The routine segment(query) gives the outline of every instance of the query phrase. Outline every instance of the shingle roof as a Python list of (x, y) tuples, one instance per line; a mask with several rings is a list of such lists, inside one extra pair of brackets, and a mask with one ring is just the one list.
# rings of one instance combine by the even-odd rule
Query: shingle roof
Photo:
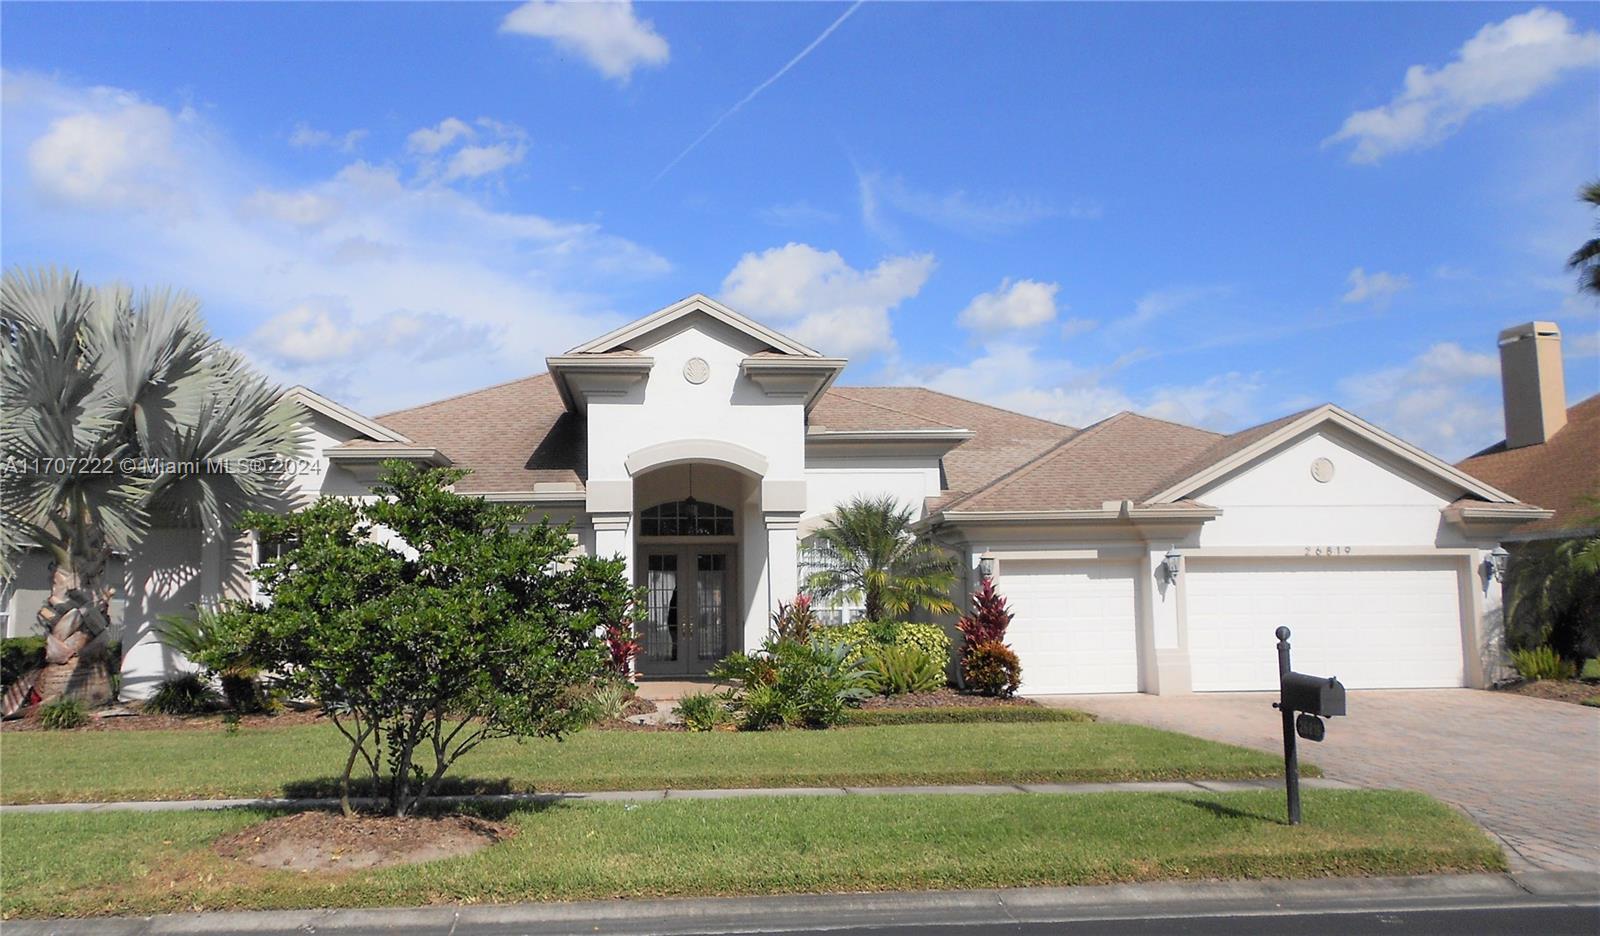
[(1503, 441), (1458, 463), (1459, 469), (1527, 503), (1554, 510), (1554, 517), (1520, 526), (1516, 532), (1545, 532), (1561, 529), (1582, 520), (1586, 513), (1582, 497), (1600, 495), (1600, 393), (1568, 408), (1568, 424), (1544, 443), (1507, 450)]
[(407, 435), (421, 445), (436, 447), (457, 465), (473, 471), (458, 486), (464, 493), (531, 492), (536, 483), (582, 483), (587, 474), (586, 423), (582, 418), (566, 411), (549, 374), (540, 374), (378, 417), (379, 422)]
[(1125, 411), (1094, 424), (972, 494), (945, 502), (941, 509), (968, 511), (1034, 511), (1100, 508), (1106, 500), (1141, 499), (1159, 489), (1155, 486), (1172, 472), (1174, 465), (1186, 465), (1226, 436)]
[(811, 413), (811, 425), (831, 429), (882, 429), (957, 428), (969, 430), (975, 434), (944, 456), (945, 484), (950, 493), (939, 500), (944, 501), (972, 492), (1078, 432), (1071, 427), (919, 387), (833, 387), (823, 394)]

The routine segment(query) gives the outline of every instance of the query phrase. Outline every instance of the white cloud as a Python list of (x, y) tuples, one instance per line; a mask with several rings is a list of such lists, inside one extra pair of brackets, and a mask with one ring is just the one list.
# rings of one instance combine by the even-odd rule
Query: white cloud
[(247, 347), (289, 365), (306, 365), (369, 355), (387, 351), (400, 358), (426, 361), (483, 345), (494, 338), (488, 329), (446, 315), (395, 311), (368, 325), (354, 322), (346, 311), (307, 301), (268, 319), (245, 341)]
[(859, 270), (849, 265), (836, 251), (823, 251), (806, 244), (793, 243), (742, 256), (722, 284), (722, 298), (735, 309), (756, 318), (765, 320), (825, 353), (845, 355), (893, 350), (895, 346), (889, 313), (902, 302), (918, 294), (936, 264), (931, 254), (889, 257), (871, 269)]
[(1540, 6), (1529, 11), (1483, 27), (1460, 47), (1454, 60), (1438, 69), (1416, 64), (1406, 70), (1403, 89), (1386, 105), (1353, 113), (1323, 145), (1354, 141), (1350, 161), (1374, 164), (1392, 153), (1431, 146), (1453, 134), (1472, 114), (1486, 108), (1517, 105), (1565, 77), (1570, 72), (1600, 66), (1600, 31), (1579, 32), (1567, 16)]
[(1101, 211), (1097, 204), (1085, 201), (1076, 202), (1064, 211), (1039, 198), (1007, 193), (974, 194), (961, 189), (943, 193), (930, 192), (912, 187), (902, 177), (858, 170), (857, 178), (862, 220), (868, 229), (887, 239), (896, 239), (899, 235), (888, 213), (902, 214), (957, 233), (995, 235), (1009, 233), (1036, 222), (1064, 214), (1077, 219), (1099, 218)]
[(1260, 396), (1264, 386), (1259, 375), (1233, 372), (1216, 375), (1197, 383), (1158, 386), (1134, 395), (1110, 383), (1108, 370), (1083, 368), (1067, 359), (1041, 356), (1035, 345), (1011, 340), (990, 343), (976, 359), (958, 365), (911, 368), (889, 375), (895, 382), (909, 382), (1073, 426), (1083, 427), (1124, 410), (1220, 431), (1231, 431), (1260, 420)]
[[(593, 292), (596, 283), (634, 283), (670, 268), (661, 255), (592, 224), (497, 208), (488, 192), (467, 192), (401, 170), (396, 163), (356, 161), (295, 188), (283, 188), (277, 173), (257, 165), (215, 125), (123, 92), (79, 88), (37, 75), (5, 73), (5, 132), (0, 144), (8, 229), (29, 231), (27, 244), (6, 242), (8, 262), (80, 264), (90, 280), (113, 277), (138, 284), (181, 286), (204, 298), (206, 317), (219, 337), (245, 346), (281, 381), (308, 383), (367, 413), (414, 403), (528, 373), (543, 356), (562, 351), (622, 317)], [(106, 139), (138, 138), (130, 127), (153, 135), (157, 143), (133, 149), (151, 156), (136, 161), (113, 154), (91, 168), (72, 168), (68, 186), (57, 163), (35, 165), (34, 154), (73, 140), (76, 149), (99, 154)], [(176, 210), (151, 211), (144, 187), (156, 183), (156, 193)], [(485, 145), (501, 142), (494, 128), (478, 123), (473, 129)], [(96, 133), (62, 133), (92, 116)], [(89, 166), (87, 155), (68, 165)]]
[(343, 153), (353, 153), (369, 132), (364, 129), (353, 129), (341, 135), (337, 135), (329, 131), (313, 128), (302, 121), (296, 125), (289, 137), (288, 142), (292, 147), (304, 149), (328, 147)]
[(1047, 283), (1026, 279), (1014, 281), (1003, 279), (998, 289), (975, 296), (957, 318), (961, 326), (975, 331), (1024, 329), (1044, 324), (1054, 320), (1057, 314), (1056, 295), (1060, 288), (1058, 283)]
[(151, 207), (171, 202), (166, 190), (179, 159), (174, 146), (175, 118), (169, 111), (143, 102), (126, 93), (107, 88), (92, 88), (82, 95), (74, 112), (57, 116), (27, 150), (31, 175), (41, 191), (66, 201), (97, 208), (137, 205)]
[(1115, 328), (1125, 331), (1140, 329), (1180, 311), (1188, 310), (1193, 311), (1195, 306), (1229, 296), (1233, 291), (1232, 287), (1224, 285), (1202, 285), (1198, 286), (1182, 286), (1153, 290), (1144, 294), (1136, 301), (1133, 313), (1112, 323)]
[(667, 41), (656, 33), (651, 22), (637, 18), (631, 2), (548, 2), (533, 0), (511, 11), (502, 22), (500, 31), (548, 39), (561, 49), (578, 54), (608, 78), (626, 83), (637, 67), (665, 65), (671, 56)]
[(1495, 355), (1467, 351), (1454, 342), (1437, 343), (1404, 364), (1353, 375), (1338, 381), (1341, 404), (1388, 430), (1449, 462), (1458, 460), (1500, 438), (1503, 421), (1498, 392), (1499, 362)]
[(302, 228), (312, 228), (321, 226), (334, 218), (339, 210), (339, 205), (334, 200), (309, 191), (283, 192), (261, 189), (245, 200), (242, 206), (245, 212), (271, 218)]
[(1410, 287), (1411, 282), (1408, 276), (1379, 271), (1368, 274), (1361, 266), (1351, 269), (1347, 277), (1348, 290), (1342, 295), (1343, 303), (1370, 303), (1384, 306), (1396, 294)]
[[(407, 136), (407, 150), (419, 158), (418, 178), (437, 178), (442, 182), (475, 179), (499, 172), (522, 161), (528, 150), (526, 131), (516, 125), (483, 117), (477, 118), (476, 127), (456, 117), (448, 117), (435, 126), (419, 128)], [(481, 135), (488, 136), (493, 141), (475, 142)], [(452, 147), (458, 147), (445, 159), (445, 153)]]
[(435, 154), (458, 139), (469, 138), (475, 135), (472, 127), (457, 117), (447, 117), (436, 126), (419, 128), (407, 136), (407, 146), (411, 152), (421, 154)]
[(1060, 333), (1063, 340), (1068, 340), (1095, 330), (1099, 325), (1098, 320), (1078, 317), (1072, 317), (1063, 322)]

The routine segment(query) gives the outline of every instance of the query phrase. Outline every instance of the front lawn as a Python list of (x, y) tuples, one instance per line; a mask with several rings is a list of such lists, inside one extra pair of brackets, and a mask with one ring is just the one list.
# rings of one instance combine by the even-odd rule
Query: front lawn
[[(1282, 761), (1274, 755), (1135, 725), (1072, 721), (980, 724), (915, 724), (814, 731), (714, 733), (583, 731), (562, 741), (491, 742), (463, 759), (444, 792), (505, 792), (756, 787), (1268, 778), (1281, 775)], [(7, 803), (273, 796), (323, 796), (335, 793), (335, 775), (347, 751), (343, 738), (328, 724), (226, 731), (0, 732), (0, 799)]]
[(1499, 848), (1462, 816), (1424, 795), (1409, 792), (1307, 790), (1302, 827), (1284, 825), (1282, 795), (1275, 791), (1216, 794), (1133, 793), (1006, 796), (888, 796), (564, 804), (514, 809), (505, 819), (518, 828), (514, 836), (477, 854), (418, 865), (330, 874), (264, 870), (215, 855), (211, 842), (271, 815), (259, 810), (177, 813), (36, 814), (4, 816), (0, 911), (5, 917), (151, 913), (204, 910), (405, 905), (628, 897), (1002, 887), (1197, 878), (1311, 877), (1503, 870)]

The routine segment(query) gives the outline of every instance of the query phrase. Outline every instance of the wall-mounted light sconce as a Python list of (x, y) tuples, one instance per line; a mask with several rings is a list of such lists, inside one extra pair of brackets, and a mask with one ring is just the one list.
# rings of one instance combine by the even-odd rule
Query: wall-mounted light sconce
[(1484, 575), (1490, 581), (1498, 580), (1504, 582), (1510, 553), (1502, 547), (1497, 545), (1485, 558), (1483, 563)]
[(1180, 571), (1181, 553), (1173, 546), (1164, 555), (1163, 565), (1168, 582), (1176, 583)]
[(990, 552), (986, 551), (979, 557), (978, 568), (980, 576), (984, 580), (990, 579), (994, 576), (996, 565), (996, 559)]

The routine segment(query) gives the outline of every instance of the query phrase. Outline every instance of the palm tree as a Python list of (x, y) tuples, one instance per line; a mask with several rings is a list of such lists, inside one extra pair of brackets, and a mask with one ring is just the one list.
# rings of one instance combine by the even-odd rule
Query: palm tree
[(823, 599), (839, 596), (864, 601), (867, 620), (883, 620), (887, 615), (904, 616), (919, 608), (938, 613), (954, 612), (955, 606), (949, 596), (957, 578), (953, 560), (932, 543), (919, 538), (912, 532), (912, 510), (900, 506), (893, 497), (873, 498), (858, 497), (838, 507), (834, 515), (816, 535), (822, 549), (830, 555), (823, 568), (809, 575), (806, 587)]
[[(1571, 255), (1567, 262), (1568, 269), (1578, 272), (1580, 290), (1600, 294), (1600, 237), (1595, 237), (1588, 240)], [(1600, 179), (1589, 183), (1581, 187), (1578, 194), (1579, 199), (1600, 210)]]
[(284, 472), (254, 470), (295, 454), (300, 445), (292, 408), (277, 388), (206, 331), (195, 299), (183, 293), (86, 287), (74, 272), (9, 270), (0, 287), (0, 450), (5, 460), (0, 479), (0, 570), (4, 573), (30, 545), (47, 551), (52, 560), (50, 594), (36, 618), (47, 634), (46, 671), (39, 683), (41, 694), (105, 695), (79, 672), (80, 663), (102, 662), (112, 641), (108, 588), (103, 579), (113, 549), (133, 550), (152, 526), (198, 526), (223, 536), (244, 509), (270, 506), (286, 491)]

